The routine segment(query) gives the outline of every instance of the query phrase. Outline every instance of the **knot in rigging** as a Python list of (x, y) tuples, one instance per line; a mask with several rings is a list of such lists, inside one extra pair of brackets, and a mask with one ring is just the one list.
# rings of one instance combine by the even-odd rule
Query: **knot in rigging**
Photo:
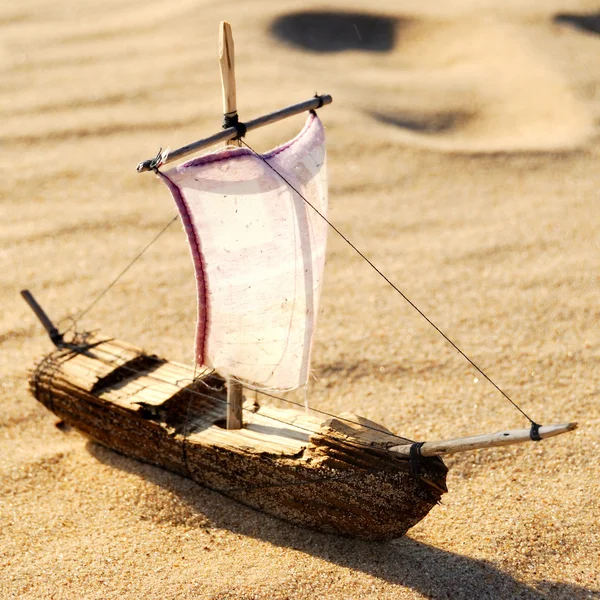
[(158, 174), (159, 167), (163, 165), (166, 161), (170, 152), (170, 148), (165, 148), (167, 149), (160, 148), (156, 156), (152, 159), (138, 165), (138, 172), (142, 166), (146, 167), (151, 170)]
[(311, 113), (315, 114), (315, 112), (314, 111), (320, 108), (324, 105), (324, 100), (323, 96), (322, 96), (317, 93), (316, 92), (314, 98), (319, 100), (319, 103), (315, 108), (311, 110)]
[(536, 423), (533, 421), (531, 421), (530, 438), (533, 441), (539, 441), (543, 440), (539, 433), (540, 425)]
[(409, 459), (410, 467), (410, 471), (413, 476), (417, 476), (419, 472), (420, 468), (420, 461), (423, 457), (421, 449), (425, 442), (413, 442), (410, 447)]
[(224, 113), (222, 129), (236, 128), (237, 133), (236, 137), (231, 138), (237, 140), (242, 138), (246, 135), (247, 129), (246, 124), (239, 121), (239, 117), (236, 111), (235, 113), (225, 114)]

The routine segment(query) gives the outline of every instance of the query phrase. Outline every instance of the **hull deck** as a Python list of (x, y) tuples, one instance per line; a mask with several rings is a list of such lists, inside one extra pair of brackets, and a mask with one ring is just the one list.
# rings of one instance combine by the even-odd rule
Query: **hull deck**
[(225, 381), (207, 371), (194, 374), (194, 369), (150, 355), (125, 342), (98, 336), (57, 349), (42, 360), (33, 372), (30, 384), (35, 397), (64, 421), (101, 443), (126, 455), (166, 468), (252, 507), (296, 524), (324, 532), (376, 540), (397, 538), (427, 515), (445, 491), (446, 467), (439, 458), (421, 458), (416, 468), (407, 458), (388, 452), (387, 448), (408, 442), (376, 424), (351, 413), (327, 420), (295, 410), (261, 406), (251, 400), (244, 401), (244, 429), (225, 430), (226, 398)]

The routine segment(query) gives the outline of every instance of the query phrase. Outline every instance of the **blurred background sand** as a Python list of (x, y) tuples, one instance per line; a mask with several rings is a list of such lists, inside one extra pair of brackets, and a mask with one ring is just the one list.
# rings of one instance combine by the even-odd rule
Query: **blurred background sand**
[[(140, 0), (90, 2), (24, 0), (5, 4), (0, 13), (1, 127), (0, 234), (0, 597), (5, 598), (307, 598), (598, 598), (600, 416), (599, 243), (600, 211), (600, 16), (598, 2), (490, 0), (343, 2)], [(537, 420), (543, 423), (579, 420), (578, 432), (540, 444), (462, 455), (448, 459), (450, 493), (404, 540), (372, 545), (301, 530), (246, 508), (175, 475), (119, 455), (53, 425), (57, 419), (31, 397), (26, 372), (51, 345), (17, 291), (28, 286), (61, 326), (85, 307), (175, 213), (167, 193), (151, 174), (137, 175), (135, 165), (164, 146), (176, 147), (220, 129), (220, 82), (216, 58), (218, 22), (231, 21), (236, 45), (238, 107), (243, 120), (321, 93), (332, 93), (335, 103), (320, 112), (328, 134), (331, 219), (439, 325)], [(333, 412), (354, 411), (413, 439), (439, 439), (528, 425), (525, 421), (332, 233), (309, 398), (313, 406)], [(179, 361), (191, 361), (195, 310), (194, 282), (183, 230), (177, 224), (166, 233), (82, 323)], [(300, 117), (252, 134), (248, 142), (263, 151), (295, 134), (304, 120)]]

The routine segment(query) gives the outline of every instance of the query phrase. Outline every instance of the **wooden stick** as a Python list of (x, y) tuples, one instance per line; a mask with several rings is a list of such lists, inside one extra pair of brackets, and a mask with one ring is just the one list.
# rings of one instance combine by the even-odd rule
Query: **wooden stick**
[(235, 429), (241, 429), (243, 425), (242, 409), (243, 403), (243, 387), (241, 383), (230, 376), (227, 379), (227, 408), (226, 427), (228, 430)]
[[(529, 428), (519, 430), (510, 430), (470, 437), (441, 441), (425, 442), (420, 450), (421, 456), (437, 456), (472, 450), (502, 446), (531, 441)], [(577, 423), (568, 423), (539, 427), (539, 434), (542, 439), (548, 438), (568, 432), (577, 428)], [(411, 444), (390, 447), (389, 450), (404, 456), (409, 456)]]
[(47, 332), (52, 342), (57, 346), (61, 346), (63, 343), (63, 336), (54, 325), (48, 316), (35, 299), (29, 290), (21, 290), (21, 295), (33, 311)]
[[(237, 117), (236, 93), (235, 70), (235, 62), (234, 45), (231, 27), (228, 22), (221, 22), (220, 26), (219, 45), (219, 62), (222, 86), (223, 112), (226, 117), (233, 118)], [(238, 145), (242, 144), (237, 140)]]
[[(331, 104), (332, 100), (332, 96), (327, 95), (315, 96), (310, 99), (284, 108), (249, 121), (245, 122), (247, 132), (282, 120), (301, 113), (311, 110), (315, 110), (323, 106)], [(237, 129), (233, 126), (212, 135), (174, 150), (170, 151), (166, 159), (162, 160), (159, 164), (167, 164), (211, 146), (233, 139), (238, 135)], [(153, 170), (154, 166), (161, 166), (155, 164), (155, 158), (138, 163), (137, 172), (143, 172)]]

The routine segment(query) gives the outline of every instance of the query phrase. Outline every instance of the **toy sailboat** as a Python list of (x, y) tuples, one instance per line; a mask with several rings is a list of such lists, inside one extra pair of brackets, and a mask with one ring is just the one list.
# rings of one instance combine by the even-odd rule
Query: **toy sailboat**
[[(284, 409), (261, 404), (244, 392), (250, 388), (267, 397), (305, 385), (310, 373), (311, 353), (323, 276), (328, 228), (325, 131), (315, 111), (333, 100), (321, 95), (246, 123), (239, 123), (236, 110), (231, 29), (222, 23), (220, 57), (224, 94), (224, 130), (208, 138), (139, 164), (138, 171), (154, 171), (171, 192), (189, 241), (197, 281), (198, 315), (196, 342), (196, 368), (178, 364), (101, 334), (77, 333), (68, 338), (59, 332), (28, 291), (21, 292), (44, 325), (57, 348), (34, 368), (30, 382), (33, 395), (66, 423), (112, 449), (175, 472), (252, 507), (290, 522), (324, 532), (377, 540), (397, 538), (426, 516), (446, 491), (446, 467), (439, 456), (449, 453), (545, 438), (575, 429), (576, 423), (541, 427), (532, 422), (532, 428), (440, 442), (412, 442), (367, 419), (348, 413), (337, 416), (314, 410), (308, 412), (300, 405)], [(262, 156), (247, 147), (227, 146), (166, 171), (163, 164), (220, 142), (238, 140), (253, 129), (310, 110), (305, 126), (293, 140)]]

